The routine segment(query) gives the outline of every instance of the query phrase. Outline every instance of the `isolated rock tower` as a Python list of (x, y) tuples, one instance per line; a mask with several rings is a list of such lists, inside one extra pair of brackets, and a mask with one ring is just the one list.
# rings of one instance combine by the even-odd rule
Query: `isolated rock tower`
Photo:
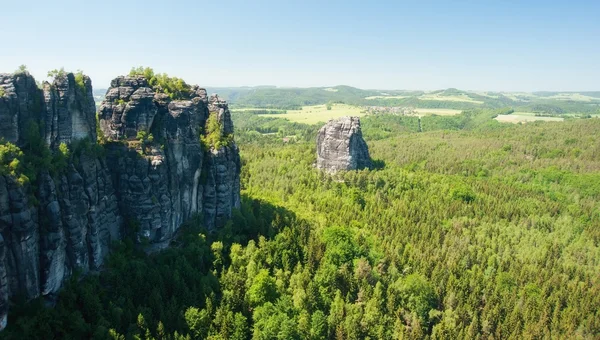
[(341, 170), (355, 170), (371, 167), (371, 160), (369, 154), (368, 147), (362, 136), (359, 118), (346, 116), (330, 121), (320, 129), (317, 138), (317, 168), (322, 169), (330, 173), (334, 173)]

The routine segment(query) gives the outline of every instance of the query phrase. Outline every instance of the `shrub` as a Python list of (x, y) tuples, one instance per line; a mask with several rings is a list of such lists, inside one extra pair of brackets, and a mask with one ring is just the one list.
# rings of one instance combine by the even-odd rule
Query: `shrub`
[(231, 134), (223, 136), (221, 132), (222, 130), (222, 126), (218, 119), (217, 114), (214, 112), (210, 113), (206, 123), (205, 133), (200, 137), (201, 142), (205, 149), (209, 149), (213, 147), (218, 150), (221, 146), (227, 146), (233, 141), (233, 137)]
[(64, 69), (64, 67), (59, 68), (61, 69), (56, 69), (49, 71), (48, 70), (47, 76), (50, 78), (56, 79), (58, 77), (62, 77), (66, 76), (67, 72)]
[(23, 64), (21, 65), (20, 65), (18, 69), (15, 72), (15, 74), (24, 74), (29, 73), (27, 69), (27, 66)]
[(190, 98), (189, 97), (191, 90), (191, 86), (181, 79), (176, 77), (170, 77), (165, 73), (159, 74), (161, 73), (155, 74), (153, 69), (148, 67), (145, 68), (140, 66), (136, 68), (132, 68), (129, 74), (131, 76), (142, 76), (146, 78), (149, 84), (155, 91), (164, 93), (174, 100)]
[(85, 77), (82, 70), (78, 70), (75, 74), (75, 81), (76, 85), (81, 91), (85, 93), (86, 91), (85, 81)]

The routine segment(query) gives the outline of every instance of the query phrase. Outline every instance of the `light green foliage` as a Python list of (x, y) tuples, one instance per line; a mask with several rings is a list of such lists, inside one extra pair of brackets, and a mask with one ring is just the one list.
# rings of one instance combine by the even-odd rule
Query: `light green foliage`
[(198, 339), (205, 338), (208, 333), (212, 319), (210, 313), (205, 309), (200, 310), (200, 309), (193, 307), (189, 307), (185, 312), (184, 316), (187, 324), (193, 336)]
[(74, 74), (76, 86), (79, 88), (82, 93), (86, 93), (85, 76), (82, 70), (79, 70)]
[(55, 69), (50, 71), (49, 70), (47, 74), (48, 78), (50, 78), (54, 79), (60, 77), (65, 77), (67, 73), (64, 69), (64, 67), (59, 68), (61, 69)]
[(136, 139), (137, 139), (141, 142), (142, 142), (147, 139), (148, 134), (145, 130), (141, 130), (137, 132)]
[(228, 146), (233, 140), (233, 135), (223, 135), (222, 130), (222, 124), (218, 121), (218, 117), (216, 112), (211, 112), (206, 122), (205, 127), (205, 132), (200, 136), (200, 140), (205, 149), (210, 149), (211, 147), (217, 150), (224, 146)]
[(0, 97), (2, 97), (6, 95), (6, 92), (4, 88), (0, 86)]
[(26, 65), (23, 64), (19, 66), (19, 67), (15, 72), (15, 74), (23, 74), (28, 73), (28, 70)]
[(167, 94), (170, 98), (175, 100), (188, 99), (190, 95), (191, 86), (185, 83), (182, 79), (175, 77), (170, 77), (165, 73), (155, 73), (153, 69), (148, 67), (145, 68), (141, 66), (136, 68), (132, 68), (129, 74), (131, 76), (142, 76), (146, 78), (150, 86), (157, 91)]
[(2, 142), (0, 145), (0, 175), (10, 175), (17, 179), (19, 183), (23, 185), (29, 182), (29, 178), (21, 172), (23, 172), (22, 161), (23, 163), (23, 153), (20, 148), (11, 143), (7, 142)]
[(251, 307), (257, 307), (262, 305), (267, 302), (272, 302), (276, 299), (278, 295), (275, 280), (274, 278), (270, 276), (268, 271), (263, 269), (259, 272), (257, 276), (253, 278), (253, 282), (249, 289), (247, 294), (247, 298), (248, 302)]
[(397, 307), (405, 308), (418, 316), (421, 323), (426, 325), (429, 321), (429, 316), (437, 305), (437, 298), (433, 287), (426, 278), (419, 274), (412, 274), (397, 280), (392, 286), (392, 292), (398, 294), (400, 303)]
[(260, 339), (264, 340), (275, 339), (285, 340), (290, 339), (300, 339), (298, 328), (298, 321), (294, 314), (295, 314), (289, 298), (279, 300), (275, 304), (268, 302), (257, 308), (254, 314), (254, 324), (253, 339)]

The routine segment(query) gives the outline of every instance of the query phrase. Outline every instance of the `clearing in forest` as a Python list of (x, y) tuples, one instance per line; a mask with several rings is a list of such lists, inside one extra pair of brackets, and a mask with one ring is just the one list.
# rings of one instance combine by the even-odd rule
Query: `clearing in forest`
[(564, 118), (558, 117), (549, 117), (535, 116), (535, 114), (528, 112), (515, 112), (508, 115), (498, 115), (495, 119), (500, 122), (509, 123), (514, 123), (540, 121), (564, 121)]
[(436, 114), (434, 115), (445, 116), (450, 116), (457, 115), (463, 112), (462, 111), (462, 110), (451, 109), (433, 108), (416, 108), (415, 110), (418, 114), (420, 116), (429, 115)]
[(326, 122), (331, 119), (346, 116), (364, 116), (365, 112), (361, 112), (361, 108), (345, 104), (331, 104), (331, 110), (326, 109), (328, 105), (323, 104), (321, 105), (305, 106), (300, 110), (288, 110), (286, 114), (270, 115), (259, 115), (265, 117), (274, 117), (288, 119), (289, 121), (308, 124), (315, 124), (321, 122)]
[(471, 98), (465, 94), (447, 96), (445, 95), (441, 95), (437, 93), (427, 93), (417, 98), (420, 100), (425, 100), (442, 101), (459, 102), (463, 102), (477, 104), (483, 104), (483, 101), (475, 100)]

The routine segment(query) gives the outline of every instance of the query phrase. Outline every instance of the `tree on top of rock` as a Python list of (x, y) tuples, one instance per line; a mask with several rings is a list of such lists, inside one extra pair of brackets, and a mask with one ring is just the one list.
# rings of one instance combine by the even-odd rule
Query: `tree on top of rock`
[(149, 67), (133, 67), (128, 76), (142, 76), (146, 78), (149, 84), (155, 91), (167, 94), (171, 99), (176, 100), (188, 99), (191, 92), (191, 86), (181, 79), (176, 77), (170, 77), (165, 73), (155, 73), (153, 69)]

